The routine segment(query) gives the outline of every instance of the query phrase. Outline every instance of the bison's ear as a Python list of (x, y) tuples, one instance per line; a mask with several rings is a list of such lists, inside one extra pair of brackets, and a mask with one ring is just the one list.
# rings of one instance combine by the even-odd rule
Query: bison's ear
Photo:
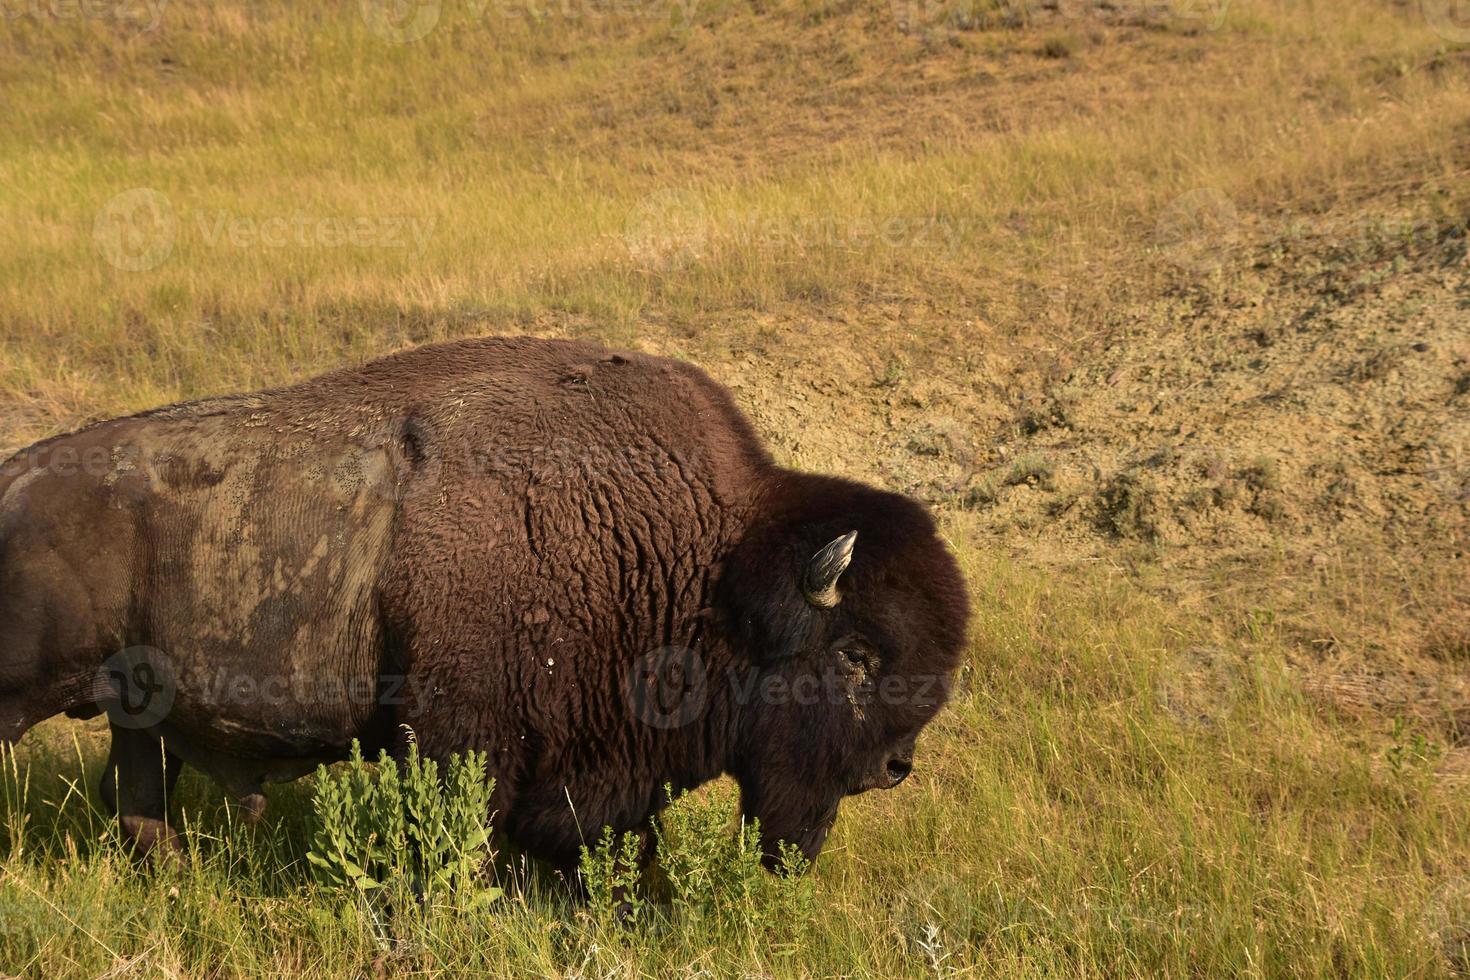
[(813, 556), (807, 565), (803, 578), (802, 588), (807, 601), (813, 606), (825, 609), (835, 607), (841, 599), (836, 583), (851, 562), (857, 534), (855, 529), (831, 541)]

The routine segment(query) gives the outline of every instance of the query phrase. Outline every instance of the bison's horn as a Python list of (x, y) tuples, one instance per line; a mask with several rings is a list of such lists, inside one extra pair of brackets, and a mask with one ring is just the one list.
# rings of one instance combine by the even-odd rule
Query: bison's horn
[(850, 564), (858, 531), (852, 531), (829, 543), (813, 556), (808, 564), (803, 581), (803, 590), (808, 602), (819, 608), (831, 608), (837, 605), (840, 599), (836, 582)]

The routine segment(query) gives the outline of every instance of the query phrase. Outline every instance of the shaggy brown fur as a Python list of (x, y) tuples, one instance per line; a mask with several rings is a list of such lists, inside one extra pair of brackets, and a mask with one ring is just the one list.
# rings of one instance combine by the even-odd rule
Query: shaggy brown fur
[[(643, 828), (665, 801), (665, 784), (684, 790), (728, 771), (740, 782), (746, 814), (815, 857), (845, 795), (899, 783), (911, 767), (914, 737), (938, 709), (961, 654), (968, 612), (961, 575), (921, 506), (894, 493), (776, 467), (725, 390), (691, 365), (574, 342), (480, 339), (417, 349), (280, 390), (177, 406), (97, 425), (26, 449), (0, 471), (0, 739), (12, 740), (50, 714), (108, 711), (116, 738), (106, 792), (141, 840), (163, 829), (166, 779), (156, 739), (242, 796), (343, 754), (352, 739), (391, 746), (407, 725), (432, 757), (474, 747), (488, 752), (498, 823), (524, 849), (572, 865), (585, 833)], [(854, 529), (857, 545), (825, 608), (803, 586), (813, 555)]]

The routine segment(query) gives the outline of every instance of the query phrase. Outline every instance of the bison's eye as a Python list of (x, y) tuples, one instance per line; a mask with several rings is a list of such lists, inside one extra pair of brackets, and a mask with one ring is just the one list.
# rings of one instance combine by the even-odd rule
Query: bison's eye
[(861, 669), (866, 667), (866, 658), (862, 650), (848, 648), (839, 652), (847, 666), (856, 669)]

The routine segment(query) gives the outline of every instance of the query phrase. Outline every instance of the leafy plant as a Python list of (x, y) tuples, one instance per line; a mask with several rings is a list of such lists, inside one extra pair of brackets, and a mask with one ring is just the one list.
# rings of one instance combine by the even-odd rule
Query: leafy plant
[[(685, 929), (707, 930), (718, 934), (741, 934), (778, 945), (785, 941), (793, 952), (801, 931), (814, 915), (813, 883), (806, 874), (810, 865), (796, 847), (782, 843), (780, 868), (773, 876), (761, 866), (762, 851), (759, 824), (741, 822), (732, 832), (730, 814), (734, 801), (727, 787), (715, 786), (702, 793), (674, 795), (668, 786), (672, 806), (665, 810), (654, 830), (658, 877), (644, 881), (639, 859), (641, 841), (632, 832), (617, 838), (606, 828), (594, 848), (583, 847), (581, 869), (592, 909), (602, 917), (615, 913), (626, 925), (649, 923), (655, 909)], [(667, 901), (654, 905), (639, 893), (657, 886)]]
[(604, 827), (596, 846), (590, 849), (584, 845), (581, 852), (581, 871), (590, 907), (601, 916), (614, 916), (628, 924), (639, 922), (648, 905), (640, 890), (642, 841), (637, 833), (627, 832), (615, 839), (611, 827)]
[(375, 764), (365, 760), (355, 740), (348, 760), (338, 769), (319, 768), (313, 806), (316, 816), (308, 858), (319, 881), (363, 894), (406, 892), (430, 902), (437, 894), (473, 894), (477, 902), (493, 901), (502, 891), (482, 884), (482, 871), (492, 856), (489, 802), (494, 783), (486, 775), (484, 753), (451, 756), (442, 778), (436, 761), (421, 757), (416, 742), (410, 741), (406, 757), (399, 763), (383, 751)]
[(1411, 731), (1403, 717), (1395, 717), (1391, 734), (1391, 743), (1385, 751), (1385, 759), (1395, 777), (1406, 778), (1423, 774), (1431, 774), (1442, 753), (1442, 747), (1417, 731)]

